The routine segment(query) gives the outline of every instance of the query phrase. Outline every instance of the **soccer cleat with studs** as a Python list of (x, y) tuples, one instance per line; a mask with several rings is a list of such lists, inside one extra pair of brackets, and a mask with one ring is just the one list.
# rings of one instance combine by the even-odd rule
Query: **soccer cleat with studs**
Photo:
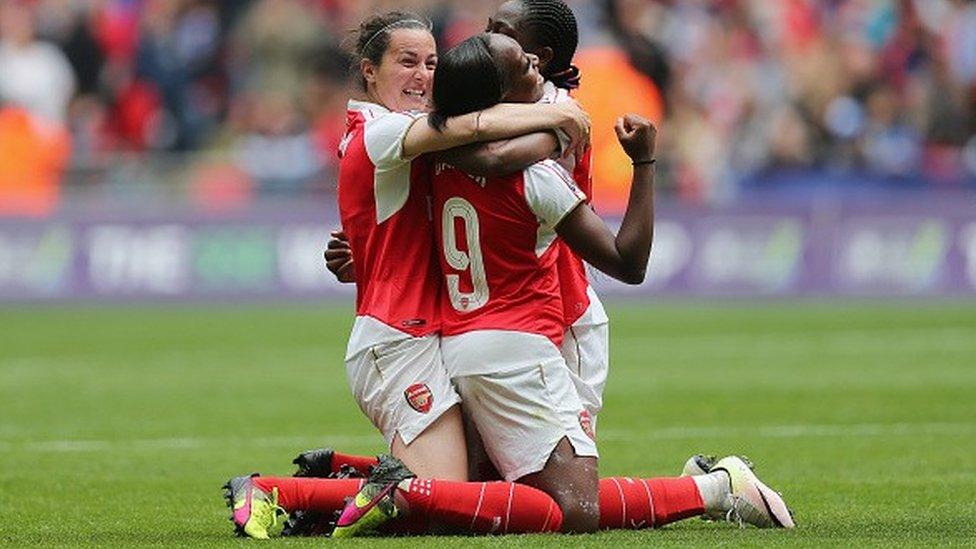
[(709, 472), (724, 472), (729, 476), (730, 490), (725, 511), (725, 519), (738, 524), (741, 528), (746, 523), (762, 528), (794, 528), (795, 524), (792, 513), (780, 494), (760, 481), (747, 462), (736, 456), (728, 456), (718, 461)]
[[(696, 454), (689, 458), (685, 463), (681, 475), (683, 477), (705, 475), (713, 468), (717, 460), (714, 455)], [(722, 521), (726, 520), (727, 511), (713, 510), (709, 510), (701, 515), (701, 519), (707, 521)], [(744, 456), (738, 456), (750, 469), (754, 469), (754, 465), (749, 459)]]
[(399, 460), (389, 455), (381, 455), (377, 464), (371, 472), (366, 482), (352, 501), (347, 504), (337, 522), (332, 536), (338, 538), (361, 536), (372, 534), (382, 525), (396, 518), (400, 514), (394, 500), (395, 491), (399, 482), (416, 476)]
[(236, 477), (229, 480), (223, 487), (225, 500), (232, 513), (229, 519), (234, 523), (236, 535), (268, 540), (270, 536), (270, 530), (277, 524), (279, 515), (286, 515), (285, 511), (277, 503), (278, 497), (277, 488), (268, 493), (256, 486), (251, 479), (259, 475), (255, 474)]
[(292, 463), (298, 467), (297, 471), (292, 475), (295, 477), (303, 477), (330, 478), (332, 474), (332, 463), (334, 452), (331, 448), (320, 448), (304, 451), (294, 458)]

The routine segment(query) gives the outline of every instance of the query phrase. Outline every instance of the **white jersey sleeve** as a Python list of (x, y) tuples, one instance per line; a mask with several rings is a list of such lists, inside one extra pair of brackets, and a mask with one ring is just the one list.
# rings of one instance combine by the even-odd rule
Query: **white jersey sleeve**
[(425, 116), (421, 113), (389, 112), (366, 121), (364, 129), (364, 140), (367, 153), (374, 166), (379, 170), (391, 169), (409, 162), (414, 158), (404, 158), (402, 154), (405, 135), (418, 118)]
[(525, 198), (530, 208), (539, 220), (541, 227), (552, 231), (563, 218), (579, 205), (586, 197), (578, 188), (569, 173), (556, 162), (549, 160), (544, 160), (526, 168), (523, 173), (524, 178)]

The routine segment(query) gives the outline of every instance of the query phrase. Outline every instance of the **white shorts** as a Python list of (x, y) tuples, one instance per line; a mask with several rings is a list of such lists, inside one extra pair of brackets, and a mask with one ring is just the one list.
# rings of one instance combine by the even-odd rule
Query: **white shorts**
[(444, 358), (463, 401), (466, 420), (472, 422), (480, 435), (487, 455), (505, 480), (512, 481), (543, 469), (556, 446), (564, 437), (568, 439), (578, 456), (598, 457), (589, 414), (580, 400), (568, 368), (555, 345), (544, 336), (515, 332), (485, 330), (443, 338)]
[(609, 331), (608, 320), (601, 303), (593, 290), (589, 287), (590, 305), (587, 311), (571, 327), (566, 330), (560, 351), (570, 371), (571, 376), (583, 405), (591, 415), (594, 432), (598, 415), (602, 408), (603, 394), (607, 380), (609, 365)]
[(592, 417), (594, 429), (598, 415), (602, 408), (602, 401), (608, 373), (609, 357), (608, 341), (609, 337), (608, 323), (594, 325), (575, 325), (567, 329), (560, 350), (568, 367), (573, 382), (584, 406)]
[(372, 345), (363, 344), (362, 330), (353, 330), (359, 337), (359, 349), (346, 358), (345, 365), (352, 394), (363, 412), (381, 432), (390, 448), (397, 432), (407, 446), (429, 426), (451, 407), (461, 401), (451, 382), (442, 360), (439, 336), (413, 337), (407, 336), (401, 339), (380, 341)]

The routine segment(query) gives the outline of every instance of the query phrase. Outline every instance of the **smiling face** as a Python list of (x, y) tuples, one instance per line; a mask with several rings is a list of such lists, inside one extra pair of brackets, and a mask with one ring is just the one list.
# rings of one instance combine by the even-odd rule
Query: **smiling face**
[(502, 98), (503, 102), (528, 103), (533, 103), (538, 101), (542, 98), (544, 90), (544, 79), (539, 71), (539, 61), (537, 56), (525, 52), (513, 38), (499, 34), (490, 34), (489, 45), (493, 59), (504, 79), (505, 92)]
[(436, 43), (432, 34), (424, 29), (412, 29), (404, 28), (391, 31), (388, 45), (379, 64), (376, 65), (368, 59), (362, 60), (360, 69), (367, 84), (367, 94), (371, 100), (393, 111), (428, 110), (434, 71), (437, 63)]

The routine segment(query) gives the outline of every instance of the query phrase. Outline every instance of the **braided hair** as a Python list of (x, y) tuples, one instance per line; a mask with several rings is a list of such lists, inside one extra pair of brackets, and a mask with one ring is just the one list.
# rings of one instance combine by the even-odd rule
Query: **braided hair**
[(564, 0), (519, 0), (523, 8), (520, 25), (537, 46), (552, 48), (553, 57), (543, 72), (543, 76), (558, 87), (566, 89), (574, 89), (578, 87), (580, 78), (579, 69), (571, 63), (578, 45), (578, 29), (576, 17)]

